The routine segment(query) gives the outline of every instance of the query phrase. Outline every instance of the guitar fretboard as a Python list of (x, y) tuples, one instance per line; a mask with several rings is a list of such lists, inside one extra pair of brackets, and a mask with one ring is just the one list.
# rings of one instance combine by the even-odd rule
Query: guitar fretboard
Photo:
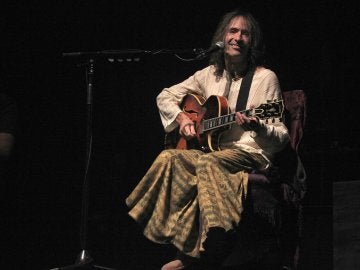
[[(268, 119), (272, 118), (274, 123), (275, 118), (280, 118), (280, 122), (282, 115), (284, 109), (282, 100), (279, 101), (266, 103), (267, 104), (261, 104), (259, 107), (247, 110), (239, 111), (244, 114), (248, 117), (255, 116), (260, 119), (268, 121)], [(221, 127), (229, 125), (235, 122), (235, 113), (229, 114), (217, 117), (202, 120), (202, 132), (204, 132)]]
[[(210, 118), (205, 120), (204, 119), (202, 123), (203, 125), (203, 132), (218, 128), (220, 127), (229, 125), (235, 122), (235, 113), (231, 113), (233, 114), (229, 114), (214, 118)], [(247, 116), (252, 116), (251, 111), (253, 110), (246, 110), (240, 112), (243, 113)]]
[(229, 125), (235, 121), (235, 114), (230, 114), (219, 117), (208, 119), (203, 121), (203, 131), (207, 131), (213, 129), (223, 126)]

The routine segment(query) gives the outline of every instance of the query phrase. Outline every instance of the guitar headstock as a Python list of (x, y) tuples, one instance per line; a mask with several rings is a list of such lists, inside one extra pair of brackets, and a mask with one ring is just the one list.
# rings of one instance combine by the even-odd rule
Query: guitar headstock
[(264, 103), (259, 106), (258, 107), (251, 110), (251, 115), (257, 117), (262, 120), (265, 120), (279, 118), (281, 119), (283, 115), (284, 109), (284, 104), (283, 100), (275, 100), (273, 101), (269, 101), (266, 103)]

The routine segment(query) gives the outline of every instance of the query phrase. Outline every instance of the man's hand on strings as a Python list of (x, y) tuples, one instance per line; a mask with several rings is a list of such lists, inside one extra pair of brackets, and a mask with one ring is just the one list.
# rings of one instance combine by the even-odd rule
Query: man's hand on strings
[(195, 125), (194, 122), (184, 113), (182, 112), (177, 115), (176, 120), (179, 125), (179, 131), (180, 135), (184, 137), (187, 140), (195, 137), (196, 135)]

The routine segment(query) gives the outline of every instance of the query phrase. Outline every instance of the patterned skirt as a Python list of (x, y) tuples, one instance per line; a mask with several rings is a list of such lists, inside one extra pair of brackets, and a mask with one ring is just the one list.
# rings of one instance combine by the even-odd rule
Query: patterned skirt
[(129, 215), (144, 227), (144, 235), (150, 240), (157, 243), (171, 243), (180, 251), (192, 257), (198, 257), (203, 249), (202, 245), (206, 238), (206, 234), (211, 227), (222, 227), (227, 231), (232, 229), (239, 223), (243, 207), (243, 202), (247, 195), (248, 172), (255, 168), (260, 168), (264, 166), (265, 160), (261, 155), (247, 152), (241, 149), (229, 149), (208, 153), (197, 150), (185, 150), (169, 149), (161, 152), (140, 182), (126, 199), (126, 203), (130, 210)]

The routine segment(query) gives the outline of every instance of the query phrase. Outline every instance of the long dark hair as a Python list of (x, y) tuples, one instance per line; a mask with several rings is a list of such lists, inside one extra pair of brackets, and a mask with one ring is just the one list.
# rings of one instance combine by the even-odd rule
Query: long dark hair
[[(264, 64), (265, 58), (265, 49), (262, 32), (260, 26), (258, 22), (253, 16), (250, 12), (245, 9), (236, 9), (236, 10), (229, 12), (224, 15), (219, 23), (215, 32), (212, 39), (212, 45), (219, 41), (224, 41), (225, 34), (232, 19), (236, 17), (241, 16), (246, 20), (249, 25), (250, 29), (250, 45), (248, 57), (249, 67), (255, 67)], [(219, 50), (210, 55), (209, 63), (215, 65), (216, 69), (215, 73), (219, 76), (222, 76), (225, 66), (225, 61), (224, 57), (223, 50)]]

